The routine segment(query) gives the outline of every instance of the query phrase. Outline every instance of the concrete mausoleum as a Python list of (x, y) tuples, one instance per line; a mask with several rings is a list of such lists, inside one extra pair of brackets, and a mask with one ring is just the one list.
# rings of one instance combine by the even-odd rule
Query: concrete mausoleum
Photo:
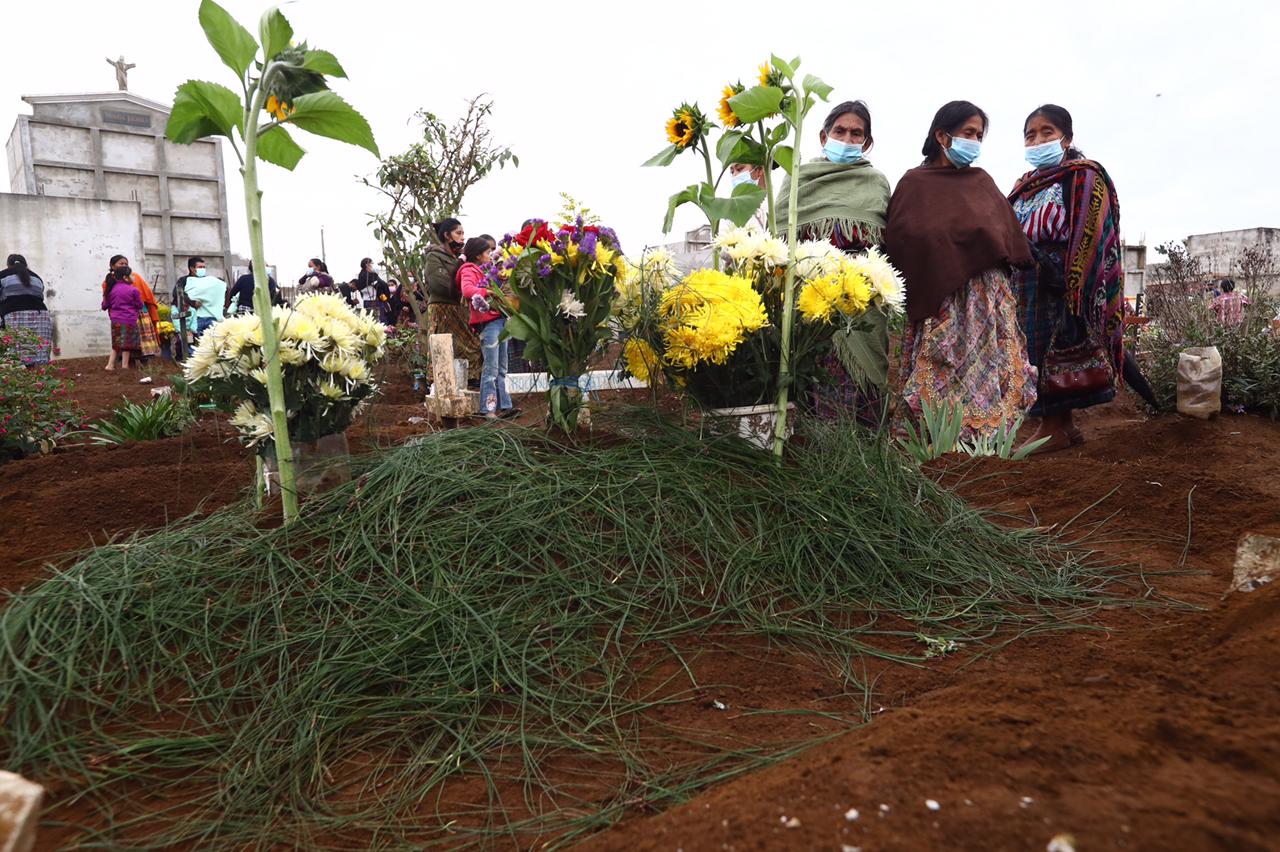
[(220, 140), (210, 138), (182, 147), (163, 138), (169, 108), (124, 90), (116, 93), (24, 96), (33, 114), (19, 115), (6, 145), (10, 193), (0, 193), (0, 251), (21, 253), (47, 283), (56, 344), (65, 358), (101, 354), (109, 350), (109, 324), (100, 309), (100, 285), (112, 254), (125, 254), (164, 302), (189, 255), (204, 256), (211, 273), (225, 279), (232, 268), (224, 167)]

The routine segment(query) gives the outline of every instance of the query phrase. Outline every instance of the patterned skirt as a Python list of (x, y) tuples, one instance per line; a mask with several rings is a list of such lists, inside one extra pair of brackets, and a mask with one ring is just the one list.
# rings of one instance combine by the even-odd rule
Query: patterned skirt
[(125, 324), (111, 322), (111, 331), (112, 349), (117, 352), (130, 351), (141, 351), (141, 337), (138, 323)]
[(470, 313), (468, 308), (461, 304), (427, 304), (428, 334), (449, 334), (453, 337), (454, 355), (455, 359), (466, 359), (468, 363), (468, 378), (479, 381), (483, 360), (478, 337), (469, 324)]
[(836, 352), (830, 352), (818, 364), (828, 373), (828, 379), (813, 388), (811, 394), (814, 415), (822, 419), (836, 419), (842, 417), (853, 417), (861, 425), (874, 431), (880, 427), (883, 416), (883, 393), (873, 384), (860, 384), (847, 371)]
[(138, 325), (141, 354), (145, 357), (157, 355), (160, 351), (158, 336), (149, 315), (144, 313), (140, 317)]
[(22, 328), (31, 332), (39, 339), (34, 342), (23, 341), (18, 344), (17, 350), (22, 363), (26, 365), (47, 364), (50, 360), (52, 345), (52, 323), (49, 311), (33, 310), (11, 312), (3, 318), (3, 326), (8, 329)]
[(899, 429), (906, 418), (918, 422), (926, 405), (933, 409), (961, 405), (963, 409), (963, 439), (994, 436), (1002, 424), (1010, 424), (1026, 414), (1037, 399), (1037, 371), (1028, 361), (1023, 333), (1019, 324), (1009, 278), (1002, 270), (990, 270), (971, 279), (965, 286), (946, 298), (936, 316), (909, 324), (904, 335), (899, 375), (903, 384), (901, 403), (897, 415)]

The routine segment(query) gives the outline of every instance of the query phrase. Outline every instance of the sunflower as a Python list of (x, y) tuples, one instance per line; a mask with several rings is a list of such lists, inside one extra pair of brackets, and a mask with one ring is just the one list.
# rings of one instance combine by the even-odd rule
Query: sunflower
[(666, 128), (668, 140), (677, 147), (682, 149), (687, 147), (692, 143), (695, 134), (692, 114), (687, 110), (678, 110), (667, 123)]
[(766, 62), (759, 66), (759, 84), (762, 86), (768, 86), (781, 88), (785, 88), (786, 84), (782, 74), (779, 70), (773, 67), (770, 62)]
[(288, 105), (273, 94), (268, 97), (265, 106), (266, 111), (272, 115), (279, 121), (284, 121), (293, 110)]
[(725, 85), (718, 108), (719, 117), (726, 127), (736, 127), (741, 125), (741, 120), (734, 112), (729, 102), (731, 98), (742, 92), (745, 88), (742, 83)]

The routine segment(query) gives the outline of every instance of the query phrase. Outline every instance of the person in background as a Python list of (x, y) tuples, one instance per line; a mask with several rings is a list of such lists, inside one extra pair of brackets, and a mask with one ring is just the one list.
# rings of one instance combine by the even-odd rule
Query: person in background
[(903, 338), (899, 375), (901, 398), (898, 413), (899, 430), (907, 420), (919, 422), (926, 406), (944, 411), (960, 407), (963, 439), (989, 439), (1021, 418), (1036, 400), (1036, 371), (1028, 361), (1009, 271), (1033, 264), (1032, 250), (1009, 203), (984, 170), (970, 166), (979, 155), (988, 124), (986, 113), (969, 101), (952, 101), (937, 110), (923, 145), (924, 164), (907, 172), (899, 181), (890, 202), (884, 246), (905, 280), (907, 323)]
[[(762, 189), (766, 189), (763, 166), (740, 163), (732, 163), (729, 169), (732, 190), (743, 184), (753, 184)], [(751, 225), (761, 232), (768, 233), (768, 200), (766, 199), (752, 215)]]
[(308, 262), (307, 272), (298, 279), (299, 295), (306, 295), (312, 293), (320, 293), (333, 292), (335, 288), (334, 280), (329, 273), (326, 264), (318, 258), (311, 258)]
[(469, 326), (469, 311), (463, 303), (457, 277), (465, 234), (461, 222), (454, 217), (432, 224), (437, 239), (429, 248), (424, 259), (424, 275), (427, 294), (428, 334), (450, 334), (453, 340), (454, 358), (468, 360), (468, 384), (478, 387), (482, 360), (478, 338)]
[(391, 277), (387, 282), (387, 290), (388, 298), (385, 303), (380, 303), (380, 308), (383, 312), (383, 324), (390, 326), (398, 324), (407, 308), (403, 298), (402, 289), (397, 279)]
[[(1021, 177), (1008, 197), (1024, 233), (1034, 246), (1037, 263), (1015, 275), (1020, 321), (1026, 341), (1028, 359), (1038, 372), (1038, 399), (1029, 416), (1041, 418), (1032, 440), (1049, 438), (1038, 452), (1060, 450), (1085, 440), (1073, 421), (1073, 411), (1111, 402), (1115, 395), (1118, 376), (1125, 375), (1122, 250), (1119, 235), (1119, 208), (1114, 185), (1103, 166), (1086, 158), (1073, 144), (1073, 118), (1065, 108), (1046, 103), (1033, 111), (1024, 122), (1024, 153), (1033, 170)], [(1073, 380), (1069, 390), (1052, 377), (1067, 374), (1085, 381)]]
[(1238, 326), (1244, 322), (1244, 308), (1252, 304), (1247, 296), (1237, 291), (1234, 281), (1228, 277), (1218, 282), (1222, 293), (1213, 299), (1211, 307), (1219, 324), (1226, 326)]
[[(255, 310), (253, 302), (255, 278), (253, 272), (253, 264), (250, 260), (248, 273), (239, 277), (225, 297), (224, 314), (230, 314), (232, 302), (236, 305), (235, 311), (236, 315), (251, 313)], [(273, 306), (283, 306), (284, 302), (278, 285), (274, 278), (268, 274), (267, 278), (269, 286), (270, 299)]]
[(457, 279), (464, 301), (468, 304), (470, 326), (480, 339), (483, 362), (480, 384), (480, 399), (481, 413), (488, 419), (512, 417), (519, 413), (513, 406), (506, 385), (509, 357), (508, 341), (502, 338), (502, 332), (505, 327), (505, 316), (489, 302), (489, 282), (483, 266), (490, 262), (491, 252), (488, 241), (482, 236), (467, 240), (463, 250), (463, 262), (457, 271)]
[(363, 299), (367, 301), (373, 301), (381, 304), (390, 300), (386, 282), (382, 279), (377, 271), (373, 259), (365, 257), (361, 261), (361, 268), (356, 280), (359, 286)]
[(355, 310), (360, 310), (363, 306), (362, 292), (357, 278), (350, 281), (339, 285), (339, 293), (348, 306)]
[[(882, 243), (891, 194), (887, 178), (866, 159), (874, 144), (869, 107), (861, 100), (839, 103), (828, 113), (819, 136), (823, 154), (800, 166), (801, 181), (796, 214), (802, 240), (828, 241), (843, 252), (856, 255)], [(832, 352), (820, 362), (829, 377), (814, 388), (812, 402), (815, 413), (826, 419), (849, 413), (867, 428), (878, 429), (886, 410), (889, 358), (888, 316), (881, 308), (871, 307), (863, 318), (870, 327), (866, 331), (836, 332), (832, 339)], [(774, 211), (780, 228), (789, 221), (790, 176), (783, 179)]]
[(41, 277), (29, 268), (25, 257), (19, 254), (10, 254), (0, 275), (0, 329), (27, 329), (37, 338), (34, 342), (20, 341), (17, 350), (23, 364), (29, 366), (49, 363), (52, 347), (52, 327), (51, 320), (45, 301), (45, 285)]
[(176, 361), (181, 361), (188, 357), (191, 349), (190, 336), (195, 330), (195, 312), (186, 296), (185, 287), (188, 278), (195, 274), (189, 258), (187, 273), (178, 277), (171, 294), (171, 321), (174, 326), (173, 343), (173, 356)]
[[(152, 290), (142, 276), (131, 268), (127, 257), (120, 255), (113, 255), (108, 265), (111, 269), (130, 268), (131, 272), (130, 284), (140, 292), (146, 312), (146, 317), (139, 320), (140, 351), (141, 357), (148, 357), (159, 353), (159, 342), (155, 329), (159, 322), (158, 302)], [(107, 292), (104, 284), (104, 298)]]
[(113, 264), (103, 283), (104, 295), (102, 303), (102, 310), (108, 311), (111, 327), (112, 350), (107, 359), (105, 370), (114, 370), (115, 357), (119, 354), (122, 368), (129, 369), (131, 353), (140, 350), (139, 319), (145, 312), (145, 306), (141, 292), (132, 283), (132, 271), (130, 267)]
[(200, 337), (206, 329), (223, 318), (226, 302), (227, 284), (220, 278), (208, 275), (204, 259), (200, 257), (191, 257), (187, 263), (192, 272), (185, 285), (186, 296), (195, 311), (196, 323), (193, 343), (198, 343)]

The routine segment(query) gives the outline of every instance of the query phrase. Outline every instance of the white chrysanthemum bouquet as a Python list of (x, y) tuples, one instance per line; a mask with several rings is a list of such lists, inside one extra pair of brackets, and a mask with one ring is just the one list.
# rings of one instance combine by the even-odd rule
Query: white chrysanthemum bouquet
[[(353, 310), (337, 295), (318, 294), (301, 298), (293, 309), (276, 309), (272, 314), (278, 333), (290, 439), (307, 442), (345, 430), (377, 388), (371, 367), (385, 355), (386, 329), (371, 313)], [(233, 414), (231, 421), (246, 444), (264, 454), (271, 448), (273, 431), (269, 409), (261, 321), (256, 314), (246, 314), (225, 319), (206, 330), (185, 368), (185, 377), (195, 392), (207, 393), (223, 409)]]

